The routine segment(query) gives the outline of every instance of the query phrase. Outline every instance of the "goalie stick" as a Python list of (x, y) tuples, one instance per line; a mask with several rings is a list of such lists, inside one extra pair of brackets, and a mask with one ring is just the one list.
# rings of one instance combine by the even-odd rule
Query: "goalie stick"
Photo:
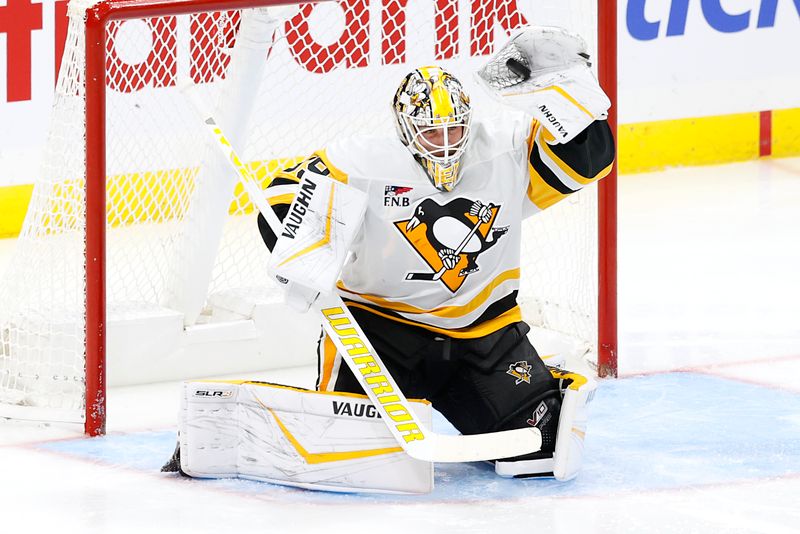
[[(459, 462), (480, 461), (519, 456), (540, 450), (542, 440), (540, 430), (534, 427), (472, 435), (446, 435), (434, 433), (421, 422), (353, 316), (337, 293), (321, 294), (313, 306), (320, 315), (324, 329), (349, 367), (397, 441), (410, 457), (429, 462)], [(253, 203), (257, 206), (276, 235), (280, 235), (282, 224), (273, 211), (264, 192), (238, 156), (211, 114), (204, 112), (202, 103), (189, 85), (185, 85), (182, 89), (201, 118), (205, 130), (215, 145), (240, 178)]]

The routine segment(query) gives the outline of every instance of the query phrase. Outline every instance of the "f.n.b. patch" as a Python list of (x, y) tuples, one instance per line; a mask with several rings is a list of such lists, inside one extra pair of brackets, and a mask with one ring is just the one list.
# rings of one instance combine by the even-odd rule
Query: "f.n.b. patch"
[(414, 188), (405, 186), (386, 185), (384, 195), (384, 206), (389, 207), (408, 207), (410, 204), (410, 198), (406, 195), (414, 189)]

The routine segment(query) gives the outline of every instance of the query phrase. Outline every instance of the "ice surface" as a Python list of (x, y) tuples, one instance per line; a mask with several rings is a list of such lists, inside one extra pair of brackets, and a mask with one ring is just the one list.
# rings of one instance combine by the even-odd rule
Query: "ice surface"
[[(112, 389), (109, 393), (109, 436), (84, 440), (74, 428), (0, 422), (0, 528), (4, 532), (327, 532), (499, 532), (565, 532), (576, 533), (663, 532), (788, 533), (800, 530), (800, 261), (800, 159), (793, 158), (625, 176), (620, 179), (620, 380), (601, 380), (587, 433), (585, 470), (573, 482), (499, 479), (487, 464), (437, 465), (435, 491), (430, 495), (410, 497), (326, 494), (238, 480), (209, 481), (187, 480), (157, 472), (173, 449), (179, 384), (169, 383)], [(311, 387), (313, 369), (283, 370), (252, 377)]]

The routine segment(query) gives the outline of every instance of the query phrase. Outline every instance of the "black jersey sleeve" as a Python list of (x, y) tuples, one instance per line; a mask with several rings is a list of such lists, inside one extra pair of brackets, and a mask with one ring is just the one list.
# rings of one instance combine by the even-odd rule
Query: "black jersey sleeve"
[(587, 185), (603, 178), (610, 172), (615, 156), (615, 149), (613, 135), (606, 120), (596, 120), (570, 142), (562, 144), (550, 144), (551, 136), (540, 124), (534, 122), (528, 145), (529, 153), (529, 182), (526, 199), (532, 204), (533, 212), (542, 210), (558, 202)]

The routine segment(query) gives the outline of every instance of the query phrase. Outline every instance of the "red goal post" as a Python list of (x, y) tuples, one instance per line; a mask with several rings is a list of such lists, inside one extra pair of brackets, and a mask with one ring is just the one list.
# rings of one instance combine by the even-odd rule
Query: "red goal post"
[[(137, 67), (129, 65), (115, 73), (120, 80), (109, 74), (109, 66), (115, 66), (109, 28), (122, 21), (141, 20), (292, 4), (297, 2), (264, 0), (107, 0), (90, 5), (85, 12), (85, 70), (82, 77), (85, 82), (85, 318), (83, 335), (85, 380), (83, 396), (84, 426), (87, 435), (97, 435), (105, 433), (106, 409), (107, 332), (109, 321), (107, 230), (124, 223), (111, 224), (109, 213), (109, 198), (108, 140), (110, 134), (117, 135), (117, 127), (110, 125), (108, 116), (109, 86), (125, 82), (125, 77)], [(285, 28), (289, 49), (296, 41), (308, 45), (301, 54), (292, 50), (293, 57), (308, 71), (323, 75), (340, 67), (355, 72), (376, 61), (383, 65), (402, 64), (406, 45), (397, 46), (405, 37), (407, 0), (338, 0), (337, 23), (349, 37), (316, 34), (308, 29), (297, 30), (315, 15), (315, 6), (307, 3)], [(437, 59), (452, 59), (460, 54), (475, 58), (492, 52), (494, 34), (508, 31), (528, 21), (516, 5), (524, 2), (493, 0), (432, 0), (435, 36), (432, 43)], [(602, 376), (616, 376), (617, 362), (616, 317), (616, 170), (598, 186), (597, 201), (597, 275), (596, 344), (598, 373)], [(600, 80), (612, 100), (616, 102), (616, 3), (609, 0), (597, 0), (596, 34)], [(177, 83), (174, 66), (158, 59), (137, 75), (141, 83), (166, 86)], [(223, 71), (227, 60), (217, 58), (223, 66), (207, 61), (204, 68)], [(188, 72), (196, 83), (203, 83), (205, 75), (199, 69)], [(608, 114), (612, 127), (616, 132), (616, 105)], [(364, 26), (377, 23), (382, 31), (367, 31)], [(163, 43), (170, 43), (173, 35), (168, 29)], [(62, 77), (69, 71), (66, 54)], [(163, 196), (170, 193), (159, 192), (153, 196)]]
[[(618, 372), (617, 245), (617, 164), (614, 164), (610, 173), (598, 186), (598, 343), (597, 368), (599, 377), (617, 377)], [(598, 79), (611, 100), (612, 105), (608, 113), (608, 121), (616, 140), (618, 138), (617, 64), (618, 60), (617, 4), (616, 0), (598, 0)]]

